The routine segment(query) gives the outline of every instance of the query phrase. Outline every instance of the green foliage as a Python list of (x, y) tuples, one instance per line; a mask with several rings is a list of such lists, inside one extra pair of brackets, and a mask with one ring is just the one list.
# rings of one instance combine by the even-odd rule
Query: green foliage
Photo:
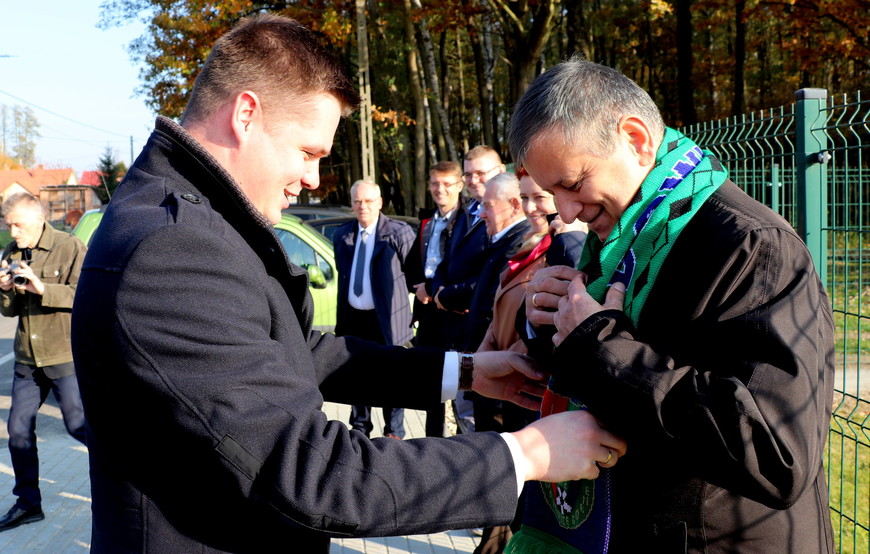
[(114, 154), (111, 148), (107, 146), (99, 161), (97, 169), (102, 185), (94, 189), (103, 204), (107, 204), (117, 188), (127, 169), (124, 163), (115, 159)]

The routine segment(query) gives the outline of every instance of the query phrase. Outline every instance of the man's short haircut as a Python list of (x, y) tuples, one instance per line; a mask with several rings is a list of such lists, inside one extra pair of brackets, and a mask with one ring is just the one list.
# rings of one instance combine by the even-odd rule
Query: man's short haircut
[(430, 167), (430, 174), (435, 173), (452, 175), (458, 179), (461, 179), (462, 173), (462, 167), (458, 162), (452, 161), (438, 161)]
[(370, 180), (361, 179), (356, 181), (352, 184), (350, 188), (350, 192), (351, 196), (352, 196), (356, 189), (361, 185), (367, 185), (373, 187), (376, 191), (378, 197), (381, 197), (381, 189), (377, 184)]
[(492, 190), (500, 200), (508, 201), (512, 198), (520, 198), (519, 180), (515, 174), (511, 172), (504, 172), (494, 176), (486, 182), (486, 191)]
[(0, 208), (3, 218), (20, 207), (25, 207), (36, 212), (41, 216), (43, 215), (43, 207), (38, 197), (35, 196), (27, 192), (19, 192), (8, 196)]
[(493, 148), (487, 145), (478, 145), (469, 150), (464, 156), (464, 160), (468, 161), (476, 159), (485, 156), (489, 155), (493, 155), (497, 158), (499, 163), (503, 163), (500, 154)]
[(304, 107), (305, 103), (317, 94), (330, 93), (341, 103), (343, 114), (347, 115), (359, 105), (359, 97), (343, 67), (312, 31), (293, 19), (271, 14), (262, 14), (244, 18), (216, 42), (195, 82), (188, 104), (180, 121), (203, 121), (243, 91), (249, 90), (257, 94), (269, 116), (267, 122), (283, 119)]
[(533, 142), (545, 132), (552, 130), (560, 131), (567, 145), (581, 146), (591, 155), (603, 158), (609, 157), (614, 150), (618, 123), (621, 117), (630, 114), (640, 116), (649, 127), (655, 140), (660, 141), (664, 134), (664, 124), (659, 109), (647, 93), (633, 81), (615, 69), (574, 56), (569, 60), (552, 67), (534, 80), (517, 104), (509, 127), (509, 145), (515, 164), (522, 164)]

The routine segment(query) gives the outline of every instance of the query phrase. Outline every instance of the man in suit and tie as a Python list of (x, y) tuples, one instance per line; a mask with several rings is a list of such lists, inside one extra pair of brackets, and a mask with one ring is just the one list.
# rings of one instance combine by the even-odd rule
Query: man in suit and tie
[[(445, 261), (441, 264), (433, 281), (435, 303), (439, 309), (452, 313), (450, 348), (460, 348), (465, 341), (464, 331), (472, 295), (481, 268), (486, 259), (487, 235), (481, 215), (483, 197), (487, 180), (507, 170), (497, 151), (487, 145), (478, 145), (467, 152), (463, 161), (463, 177), (470, 199), (465, 206), (464, 215), (459, 221), (448, 245)], [(464, 432), (474, 431), (473, 404), (460, 393), (454, 401), (458, 428)]]
[[(469, 309), (462, 335), (465, 340), (457, 347), (464, 351), (476, 351), (484, 337), (493, 316), (493, 303), (500, 280), (500, 274), (507, 266), (508, 260), (518, 252), (530, 227), (523, 212), (518, 179), (512, 172), (498, 174), (487, 182), (482, 204), (481, 217), (484, 221), (487, 238), (487, 245), (484, 251), (484, 261), (480, 268), (469, 304)], [(470, 392), (464, 396), (472, 401), (476, 431), (502, 431), (499, 420), (500, 404)]]
[[(412, 340), (411, 314), (406, 285), (405, 273), (406, 261), (414, 241), (415, 234), (409, 225), (380, 214), (383, 203), (379, 185), (362, 179), (351, 186), (352, 207), (357, 219), (338, 228), (333, 237), (335, 256), (339, 277), (336, 330), (338, 336), (354, 336), (387, 345), (406, 345)], [(383, 407), (384, 425), (383, 435), (400, 439), (405, 435), (403, 422), (404, 410), (400, 408)], [(350, 423), (351, 427), (369, 436), (372, 430), (371, 407), (352, 405)]]
[[(415, 294), (413, 317), (418, 325), (414, 344), (419, 347), (450, 348), (454, 331), (454, 314), (437, 308), (431, 297), (435, 293), (433, 282), (438, 266), (442, 262), (449, 242), (459, 221), (465, 219), (465, 211), (460, 201), (460, 194), (463, 188), (462, 167), (456, 161), (441, 161), (431, 165), (429, 177), (429, 190), (436, 208), (432, 216), (422, 221), (411, 253), (406, 276), (410, 291)], [(425, 433), (431, 437), (443, 437), (445, 430), (445, 404), (440, 402), (426, 409)]]

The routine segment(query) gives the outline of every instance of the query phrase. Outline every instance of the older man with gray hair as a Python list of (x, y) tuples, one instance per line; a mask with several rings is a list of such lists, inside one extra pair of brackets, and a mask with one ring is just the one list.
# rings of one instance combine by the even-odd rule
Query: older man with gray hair
[[(336, 334), (340, 336), (354, 336), (386, 345), (406, 346), (413, 337), (411, 325), (411, 312), (405, 280), (406, 263), (416, 235), (408, 224), (388, 217), (381, 213), (383, 202), (380, 187), (372, 181), (358, 180), (351, 187), (351, 200), (356, 219), (339, 227), (333, 237), (335, 256), (339, 277)], [(384, 421), (383, 436), (404, 439), (404, 409), (384, 406), (383, 411)], [(350, 427), (369, 436), (373, 428), (370, 406), (351, 405)]]
[[(463, 350), (476, 351), (485, 335), (493, 316), (493, 304), (501, 273), (507, 266), (508, 260), (517, 253), (530, 226), (522, 210), (519, 181), (514, 173), (499, 173), (487, 181), (482, 199), (481, 218), (485, 221), (488, 243), (484, 251), (485, 261), (480, 269), (470, 302), (465, 328)], [(499, 412), (499, 402), (474, 393), (466, 393), (465, 397), (473, 402), (475, 431), (501, 431), (501, 425), (496, 417)]]
[(57, 400), (68, 432), (79, 441), (85, 442), (85, 418), (74, 366), (70, 340), (70, 322), (74, 296), (86, 249), (81, 241), (68, 233), (54, 229), (45, 219), (40, 199), (25, 192), (10, 195), (3, 204), (2, 213), (13, 240), (4, 249), (0, 263), (0, 314), (19, 318), (14, 345), (15, 361), (12, 385), (12, 400), (8, 418), (9, 448), (15, 479), (13, 493), (17, 501), (0, 520), (0, 532), (44, 519), (39, 484), (39, 465), (35, 430), (37, 413), (51, 391)]
[(561, 219), (587, 221), (590, 231), (578, 269), (561, 266), (540, 270), (526, 288), (526, 315), (537, 336), (529, 350), (553, 375), (541, 412), (546, 414), (584, 406), (607, 428), (627, 440), (629, 452), (619, 465), (602, 472), (594, 487), (581, 481), (529, 487), (523, 529), (509, 542), (508, 552), (554, 550), (565, 545), (584, 552), (833, 552), (833, 547), (822, 453), (829, 428), (834, 374), (833, 326), (830, 304), (807, 248), (787, 221), (737, 188), (719, 161), (677, 130), (666, 127), (651, 97), (617, 70), (576, 58), (551, 68), (536, 79), (522, 97), (511, 120), (510, 147), (515, 158), (545, 191), (553, 192)]

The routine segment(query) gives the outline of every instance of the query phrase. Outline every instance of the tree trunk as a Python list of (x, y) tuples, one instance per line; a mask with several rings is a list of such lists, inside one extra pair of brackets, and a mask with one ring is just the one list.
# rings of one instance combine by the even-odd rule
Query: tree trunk
[(735, 44), (734, 53), (735, 61), (733, 81), (733, 100), (731, 113), (736, 116), (742, 114), (745, 108), (744, 89), (745, 48), (746, 26), (743, 16), (745, 7), (745, 0), (739, 0), (735, 2)]
[[(432, 41), (425, 18), (421, 18), (418, 26), (421, 36), (422, 50), (429, 84), (430, 94), (441, 128), (441, 135), (446, 143), (447, 152), (450, 160), (458, 161), (459, 157), (449, 126), (449, 119), (441, 98), (440, 87)], [(421, 0), (411, 0), (413, 8), (418, 11), (422, 10)]]
[[(400, 123), (396, 129), (399, 148), (394, 148), (389, 144), (389, 159), (383, 164), (391, 167), (395, 166), (399, 188), (399, 195), (393, 195), (393, 205), (399, 215), (415, 214), (417, 207), (415, 200), (415, 170), (410, 153), (414, 151), (411, 143), (409, 126), (404, 124)], [(387, 47), (391, 42), (387, 35), (385, 20), (380, 16), (377, 3), (372, 3), (371, 14), (378, 40), (373, 41), (376, 54), (375, 60), (389, 60), (390, 53)], [(392, 109), (398, 114), (407, 113), (407, 103), (399, 93), (395, 82), (391, 80), (386, 88), (390, 94)], [(401, 196), (401, 202), (396, 202), (396, 196)]]
[(463, 53), (460, 33), (456, 32), (455, 38), (458, 63), (459, 103), (457, 111), (457, 116), (460, 124), (459, 126), (461, 134), (460, 139), (462, 152), (466, 152), (469, 150), (468, 129), (468, 119), (466, 115), (466, 96), (464, 72)]
[(691, 6), (694, 0), (676, 0), (675, 5), (677, 33), (676, 41), (677, 55), (677, 83), (679, 110), (682, 120), (682, 125), (693, 125), (698, 121), (694, 102), (694, 93), (695, 89), (692, 78), (693, 68), (693, 30), (691, 18)]
[(428, 176), (428, 170), (426, 162), (426, 121), (427, 123), (425, 100), (419, 68), (415, 34), (412, 16), (411, 0), (403, 0), (405, 38), (406, 44), (406, 63), (414, 101), (414, 144), (413, 153), (414, 157), (413, 194), (412, 204), (416, 210), (425, 205), (426, 200), (425, 196), (426, 190), (422, 183), (427, 182)]

